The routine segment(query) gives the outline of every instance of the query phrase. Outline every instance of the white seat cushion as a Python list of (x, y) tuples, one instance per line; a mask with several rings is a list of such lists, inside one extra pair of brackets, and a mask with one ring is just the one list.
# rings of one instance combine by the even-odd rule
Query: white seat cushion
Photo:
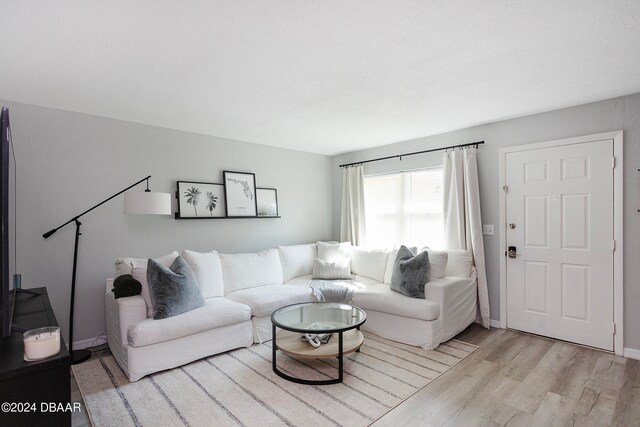
[(352, 273), (361, 276), (365, 276), (375, 280), (381, 283), (384, 281), (384, 276), (386, 268), (389, 251), (388, 250), (374, 249), (366, 249), (361, 247), (353, 246), (351, 249), (351, 269)]
[(378, 285), (380, 284), (380, 281), (372, 279), (366, 276), (354, 275), (352, 280), (356, 283), (362, 285), (359, 287), (366, 287)]
[(473, 262), (473, 258), (470, 252), (466, 250), (447, 250), (448, 256), (448, 260), (445, 273), (445, 276), (463, 277), (467, 278), (471, 276), (471, 269)]
[(309, 283), (312, 279), (312, 274), (309, 274), (291, 279), (285, 282), (287, 285), (304, 286), (308, 287)]
[(311, 289), (308, 287), (281, 284), (279, 285), (269, 285), (235, 291), (225, 296), (227, 298), (240, 303), (248, 305), (251, 309), (252, 315), (256, 317), (269, 316), (277, 309), (284, 306), (297, 303), (313, 301), (311, 294)]
[(223, 298), (207, 298), (204, 306), (170, 318), (158, 320), (152, 319), (146, 319), (132, 326), (128, 332), (128, 342), (131, 347), (140, 347), (172, 340), (197, 333), (242, 322), (251, 319), (251, 308), (245, 305)]
[(336, 261), (351, 257), (351, 242), (336, 243), (332, 243), (319, 241), (316, 243), (318, 252), (316, 257), (325, 261)]
[(223, 297), (223, 282), (221, 262), (217, 251), (213, 251), (206, 253), (201, 253), (188, 250), (182, 250), (182, 256), (191, 267), (193, 271), (204, 298)]
[(429, 255), (429, 260), (431, 267), (431, 271), (429, 280), (436, 280), (441, 278), (445, 276), (446, 269), (448, 261), (448, 253), (445, 251), (438, 251), (425, 247), (420, 251), (427, 251)]
[(378, 284), (369, 286), (354, 293), (352, 304), (366, 311), (367, 309), (412, 318), (430, 321), (438, 318), (440, 313), (439, 304), (428, 300), (408, 297), (391, 290), (389, 286), (385, 284)]
[(313, 266), (314, 260), (317, 256), (317, 248), (316, 244), (303, 244), (305, 245), (282, 246), (277, 247), (282, 265), (284, 283), (294, 278), (306, 275), (311, 275), (313, 271)]
[(254, 253), (224, 254), (219, 254), (220, 260), (221, 261), (225, 295), (235, 291), (265, 285), (280, 284), (284, 283), (281, 263), (277, 249), (271, 249)]

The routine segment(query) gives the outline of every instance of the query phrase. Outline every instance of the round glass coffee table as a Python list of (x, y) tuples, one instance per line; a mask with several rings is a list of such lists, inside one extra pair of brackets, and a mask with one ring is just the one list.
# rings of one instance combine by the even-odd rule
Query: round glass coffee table
[[(302, 303), (285, 306), (273, 312), (271, 316), (272, 328), (272, 369), (279, 376), (290, 381), (302, 384), (319, 385), (335, 384), (343, 382), (343, 355), (358, 351), (364, 341), (364, 337), (358, 328), (366, 321), (366, 313), (358, 307), (340, 303), (322, 303)], [(276, 361), (277, 350), (297, 359), (317, 358), (338, 358), (338, 378), (325, 380), (310, 380), (293, 377), (284, 373), (278, 369)], [(332, 334), (328, 342), (317, 347), (312, 346), (309, 342), (301, 340), (304, 334), (328, 334)]]

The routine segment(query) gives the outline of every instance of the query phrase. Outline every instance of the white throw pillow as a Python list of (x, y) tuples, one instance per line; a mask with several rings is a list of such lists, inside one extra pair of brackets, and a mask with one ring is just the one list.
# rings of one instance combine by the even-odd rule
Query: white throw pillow
[[(119, 269), (119, 264), (130, 266), (130, 273), (134, 279), (138, 280), (141, 284), (141, 296), (145, 301), (147, 308), (147, 317), (151, 317), (154, 312), (154, 307), (151, 300), (148, 281), (147, 280), (147, 267), (148, 259), (126, 258), (121, 258), (116, 261), (116, 271), (122, 271), (121, 265)], [(168, 267), (170, 266), (179, 255), (178, 251), (174, 251), (171, 253), (154, 259), (155, 261)]]
[(277, 249), (273, 248), (255, 253), (225, 254), (219, 254), (222, 267), (223, 280), (224, 284), (224, 294), (226, 295), (234, 291), (266, 285), (280, 284), (284, 283), (281, 263)]
[[(384, 283), (390, 285), (391, 283), (391, 277), (393, 272), (395, 261), (399, 248), (400, 247), (395, 247), (389, 251), (387, 259), (385, 271), (384, 276)], [(411, 252), (415, 254), (417, 253), (417, 247), (407, 247)]]
[(320, 241), (316, 243), (318, 249), (318, 253), (317, 257), (322, 260), (329, 261), (337, 261), (342, 260), (346, 258), (351, 258), (351, 242), (335, 243), (329, 243)]
[(313, 271), (313, 264), (314, 260), (317, 256), (317, 246), (314, 244), (302, 244), (304, 245), (282, 246), (277, 247), (282, 265), (284, 282), (288, 282), (291, 279), (307, 275), (311, 275)]
[(353, 274), (367, 277), (382, 283), (384, 279), (385, 271), (387, 264), (388, 250), (378, 249), (366, 249), (361, 247), (353, 246), (351, 249), (351, 269)]
[(425, 247), (420, 251), (427, 251), (429, 255), (429, 260), (431, 265), (431, 269), (430, 280), (435, 280), (446, 276), (446, 269), (448, 261), (448, 253), (445, 251), (438, 251)]
[(446, 276), (463, 277), (468, 278), (471, 274), (471, 268), (473, 263), (473, 259), (470, 252), (466, 250), (448, 250), (448, 261), (445, 273)]
[(318, 258), (314, 259), (313, 274), (313, 279), (333, 280), (336, 279), (351, 279), (351, 265), (350, 267), (351, 260), (347, 258), (335, 261), (326, 261)]
[(204, 298), (221, 297), (224, 293), (222, 270), (220, 259), (217, 251), (213, 251), (206, 253), (201, 253), (189, 250), (182, 250), (182, 256), (192, 269), (201, 291)]

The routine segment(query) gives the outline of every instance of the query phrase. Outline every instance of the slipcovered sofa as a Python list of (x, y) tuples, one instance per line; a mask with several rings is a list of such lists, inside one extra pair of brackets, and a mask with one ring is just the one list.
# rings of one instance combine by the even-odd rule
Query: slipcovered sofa
[[(184, 250), (181, 255), (191, 266), (205, 301), (204, 306), (167, 319), (155, 320), (146, 277), (147, 259), (121, 258), (116, 261), (116, 275), (130, 274), (142, 283), (142, 295), (115, 299), (113, 293), (113, 279), (107, 279), (105, 299), (108, 344), (116, 360), (132, 382), (148, 374), (176, 367), (204, 357), (272, 339), (270, 314), (278, 308), (289, 304), (316, 301), (310, 288), (315, 258), (330, 259), (326, 243), (283, 246), (255, 253), (221, 254), (215, 251), (202, 253)], [(395, 341), (430, 349), (451, 338), (476, 320), (476, 278), (470, 255), (464, 251), (430, 251), (432, 278), (425, 287), (425, 299), (410, 298), (391, 290), (389, 285), (397, 250), (371, 250), (339, 244), (340, 255), (350, 257), (353, 283), (357, 289), (352, 295), (351, 303), (365, 310), (368, 318), (362, 329)], [(155, 260), (169, 266), (178, 255), (177, 251)]]

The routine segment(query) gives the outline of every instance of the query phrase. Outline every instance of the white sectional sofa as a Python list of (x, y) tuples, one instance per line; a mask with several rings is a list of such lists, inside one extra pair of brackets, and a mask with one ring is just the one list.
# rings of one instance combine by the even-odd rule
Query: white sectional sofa
[[(191, 266), (206, 301), (203, 307), (166, 319), (154, 320), (146, 279), (146, 259), (123, 258), (116, 260), (116, 275), (131, 274), (143, 284), (142, 295), (115, 299), (112, 291), (113, 279), (108, 279), (105, 298), (108, 344), (115, 358), (132, 382), (149, 374), (179, 366), (204, 357), (272, 339), (270, 315), (277, 308), (294, 303), (315, 301), (309, 285), (318, 251), (316, 243), (292, 246), (284, 246), (255, 253), (236, 254), (200, 253), (184, 250), (181, 255)], [(362, 329), (392, 340), (431, 350), (462, 331), (476, 319), (476, 279), (470, 256), (465, 251), (447, 251), (442, 264), (443, 253), (434, 253), (433, 260), (439, 259), (437, 267), (432, 261), (432, 269), (441, 277), (430, 280), (425, 289), (425, 299), (410, 298), (391, 290), (389, 286), (396, 252), (392, 250), (369, 250), (345, 245), (351, 260), (351, 270), (357, 290), (353, 293), (352, 304), (364, 309), (368, 318)], [(177, 252), (155, 260), (168, 265), (178, 256)]]

